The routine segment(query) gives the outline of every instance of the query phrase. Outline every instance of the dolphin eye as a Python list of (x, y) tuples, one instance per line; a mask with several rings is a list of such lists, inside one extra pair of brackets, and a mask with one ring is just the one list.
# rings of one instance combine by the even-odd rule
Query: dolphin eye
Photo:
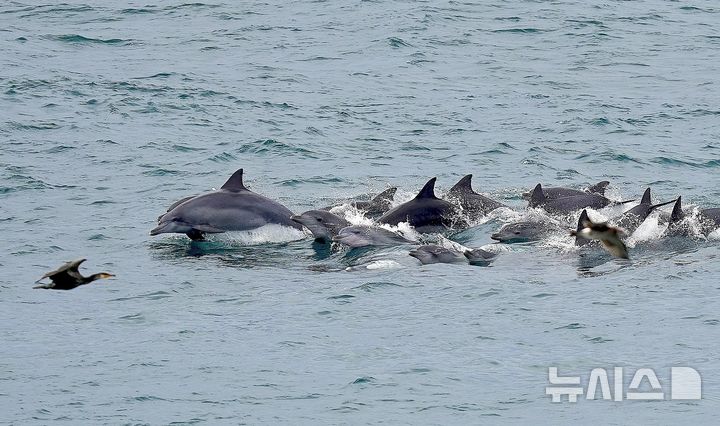
[(317, 220), (319, 222), (323, 222), (323, 219), (318, 217)]
[(514, 233), (515, 235), (519, 235), (521, 233), (519, 231), (515, 231)]

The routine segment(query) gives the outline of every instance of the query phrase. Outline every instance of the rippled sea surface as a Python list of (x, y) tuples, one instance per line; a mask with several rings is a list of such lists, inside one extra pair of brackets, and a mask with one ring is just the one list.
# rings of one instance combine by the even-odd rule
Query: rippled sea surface
[[(274, 244), (231, 240), (191, 244), (185, 236), (148, 236), (158, 215), (179, 198), (219, 187), (237, 168), (244, 168), (248, 186), (298, 212), (399, 186), (398, 200), (407, 199), (434, 175), (442, 194), (464, 174), (474, 173), (474, 188), (524, 211), (520, 193), (539, 183), (579, 187), (607, 178), (615, 199), (637, 198), (648, 185), (659, 202), (681, 196), (689, 206), (720, 206), (720, 9), (715, 1), (566, 1), (427, 2), (375, 1), (211, 2), (74, 2), (50, 5), (11, 1), (0, 4), (0, 224), (3, 252), (0, 262), (0, 421), (15, 424), (316, 423), (461, 424), (494, 423), (715, 423), (720, 409), (720, 254), (718, 241), (666, 241), (651, 221), (631, 249), (631, 262), (617, 262), (601, 253), (583, 256), (565, 235), (536, 244), (499, 247), (488, 238), (504, 221), (494, 217), (453, 238), (467, 246), (503, 248), (493, 266), (421, 265), (403, 247), (356, 254), (314, 246), (309, 239)], [(654, 368), (666, 393), (664, 401), (587, 401), (553, 404), (545, 391), (552, 365), (563, 375), (587, 376), (592, 368), (625, 367), (625, 389), (637, 368)], [(86, 256), (83, 272), (112, 271), (118, 277), (68, 292), (32, 290), (33, 281), (65, 261)], [(669, 371), (672, 366), (693, 366), (703, 377), (702, 401), (670, 401)]]

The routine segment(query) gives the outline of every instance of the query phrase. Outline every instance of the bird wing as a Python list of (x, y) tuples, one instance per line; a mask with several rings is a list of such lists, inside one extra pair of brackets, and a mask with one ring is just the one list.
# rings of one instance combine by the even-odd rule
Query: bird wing
[(86, 260), (85, 258), (81, 258), (71, 262), (68, 262), (67, 267), (68, 265), (68, 271), (73, 271), (77, 273), (80, 265), (81, 264)]
[(625, 259), (629, 259), (628, 251), (626, 245), (619, 239), (614, 239), (610, 240), (606, 239), (601, 241), (605, 249), (609, 252), (615, 257)]
[(78, 269), (81, 263), (87, 260), (85, 258), (81, 258), (74, 261), (67, 262), (55, 270), (49, 272), (44, 275), (38, 280), (36, 282), (42, 281), (43, 279), (48, 278), (54, 279), (63, 275), (69, 275), (75, 277), (80, 276)]
[(33, 287), (33, 289), (52, 289), (56, 286), (55, 285), (54, 283), (49, 283), (47, 284), (43, 284), (36, 286)]

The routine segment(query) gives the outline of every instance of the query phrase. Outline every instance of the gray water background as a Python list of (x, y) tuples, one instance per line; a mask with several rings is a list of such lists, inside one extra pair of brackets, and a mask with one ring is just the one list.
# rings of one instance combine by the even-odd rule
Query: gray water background
[[(475, 188), (522, 210), (519, 194), (539, 182), (578, 187), (607, 178), (617, 198), (637, 198), (648, 185), (662, 202), (681, 194), (687, 203), (707, 207), (720, 205), (720, 8), (712, 1), (607, 1), (408, 2), (396, 1), (151, 3), (91, 2), (3, 2), (0, 11), (0, 225), (3, 234), (0, 289), (0, 421), (7, 424), (207, 424), (268, 423), (311, 424), (650, 423), (714, 424), (720, 407), (718, 244), (692, 241), (678, 248), (653, 239), (633, 252), (633, 262), (587, 261), (564, 245), (519, 246), (503, 253), (489, 269), (458, 265), (420, 265), (399, 249), (376, 254), (393, 260), (393, 267), (344, 271), (363, 260), (314, 250), (309, 239), (282, 244), (195, 246), (182, 237), (148, 236), (157, 216), (175, 199), (219, 187), (234, 170), (244, 168), (249, 186), (298, 212), (397, 185), (406, 200), (429, 178), (436, 175), (441, 193), (466, 173), (473, 173)], [(655, 368), (667, 393), (670, 366), (692, 366), (703, 375), (703, 401), (551, 403), (545, 391), (549, 366), (559, 366), (561, 374), (587, 376), (593, 367), (626, 366), (625, 385), (637, 367)], [(68, 292), (31, 290), (32, 283), (46, 271), (76, 257), (88, 257), (83, 272), (110, 271), (118, 278)], [(458, 237), (467, 246), (484, 246), (500, 222), (490, 221)]]

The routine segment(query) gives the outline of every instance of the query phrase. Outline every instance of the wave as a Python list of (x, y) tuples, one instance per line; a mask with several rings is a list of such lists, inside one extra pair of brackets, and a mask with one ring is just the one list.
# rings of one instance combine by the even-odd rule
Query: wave
[(94, 44), (117, 45), (123, 45), (131, 43), (131, 40), (128, 40), (116, 38), (107, 39), (93, 38), (87, 37), (77, 34), (67, 34), (63, 35), (48, 35), (44, 36), (45, 39), (57, 41), (66, 43), (75, 44)]

